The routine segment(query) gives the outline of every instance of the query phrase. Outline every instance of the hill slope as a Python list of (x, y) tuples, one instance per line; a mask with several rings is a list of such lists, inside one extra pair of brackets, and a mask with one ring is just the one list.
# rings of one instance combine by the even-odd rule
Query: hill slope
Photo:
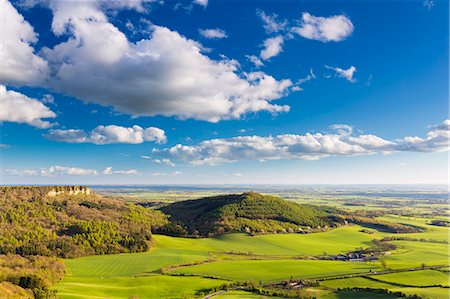
[(92, 192), (88, 188), (79, 186), (29, 187), (0, 187), (0, 254), (40, 255), (66, 257), (76, 257), (86, 255), (145, 251), (150, 247), (151, 227), (167, 223), (166, 216), (159, 212), (116, 200), (106, 199)]
[(171, 225), (161, 228), (159, 232), (167, 234), (213, 236), (229, 231), (238, 231), (250, 233), (257, 233), (287, 231), (300, 231), (308, 227), (321, 227), (333, 225), (333, 221), (331, 215), (321, 208), (309, 205), (301, 205), (273, 196), (263, 195), (253, 192), (248, 193), (216, 196), (193, 200), (177, 202), (161, 208), (164, 213), (170, 215)]

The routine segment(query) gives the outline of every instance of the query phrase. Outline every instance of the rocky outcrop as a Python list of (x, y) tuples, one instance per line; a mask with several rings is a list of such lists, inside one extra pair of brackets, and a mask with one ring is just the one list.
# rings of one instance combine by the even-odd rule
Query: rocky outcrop
[(75, 195), (82, 194), (88, 195), (91, 194), (91, 189), (87, 187), (83, 186), (58, 186), (57, 188), (50, 190), (46, 195), (51, 197), (54, 196), (61, 194)]

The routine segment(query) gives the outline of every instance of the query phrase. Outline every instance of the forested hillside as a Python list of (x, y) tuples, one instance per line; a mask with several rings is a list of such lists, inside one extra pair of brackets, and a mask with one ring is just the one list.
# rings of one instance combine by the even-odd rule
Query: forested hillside
[(298, 232), (315, 228), (321, 228), (336, 225), (334, 217), (323, 208), (307, 205), (300, 205), (274, 196), (264, 195), (254, 192), (242, 193), (244, 194), (224, 195), (173, 203), (160, 209), (166, 214), (170, 215), (171, 224), (160, 229), (159, 232), (176, 235), (207, 236), (212, 236), (232, 231), (252, 233), (281, 232)]
[(87, 255), (146, 251), (151, 245), (151, 227), (162, 225), (167, 222), (166, 217), (160, 212), (151, 210), (138, 206), (111, 199), (106, 199), (94, 193), (83, 192), (90, 189), (79, 187), (0, 187), (0, 204), (2, 208), (0, 212), (0, 254), (40, 255), (64, 257), (77, 257)]
[(52, 298), (56, 295), (51, 289), (52, 285), (64, 277), (64, 264), (56, 257), (78, 257), (88, 255), (147, 251), (152, 244), (151, 228), (167, 224), (167, 217), (160, 212), (116, 200), (106, 199), (81, 186), (50, 186), (36, 187), (0, 187), (0, 298)]

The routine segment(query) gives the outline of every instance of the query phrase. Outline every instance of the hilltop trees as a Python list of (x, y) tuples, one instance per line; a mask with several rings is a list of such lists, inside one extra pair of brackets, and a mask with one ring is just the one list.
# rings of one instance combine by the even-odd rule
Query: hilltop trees
[(300, 205), (274, 196), (264, 195), (252, 192), (242, 194), (224, 195), (174, 203), (160, 209), (170, 216), (171, 224), (158, 228), (158, 232), (170, 235), (185, 236), (200, 236), (209, 237), (221, 234), (225, 232), (245, 232), (249, 234), (254, 234), (270, 232), (275, 233), (300, 232), (309, 231), (323, 227), (333, 226), (335, 221), (331, 214), (323, 208), (307, 205)]

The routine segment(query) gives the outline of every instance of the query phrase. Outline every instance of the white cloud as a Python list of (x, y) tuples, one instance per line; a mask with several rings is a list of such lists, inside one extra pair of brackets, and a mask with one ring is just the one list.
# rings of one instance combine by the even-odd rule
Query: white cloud
[(107, 175), (118, 174), (127, 175), (131, 175), (138, 174), (137, 170), (133, 169), (127, 170), (113, 170), (112, 167), (105, 167), (104, 171), (99, 171), (95, 169), (84, 168), (63, 166), (57, 165), (45, 168), (33, 169), (6, 169), (5, 172), (12, 175), (21, 176), (42, 176), (46, 177), (67, 176), (96, 176), (100, 174)]
[(264, 64), (257, 56), (253, 55), (246, 55), (247, 60), (248, 60), (254, 64), (256, 68), (258, 68), (264, 65)]
[(168, 166), (175, 167), (176, 165), (169, 159), (162, 159), (162, 163), (166, 164)]
[(411, 137), (406, 137), (397, 141), (399, 150), (403, 151), (426, 152), (441, 152), (449, 150), (450, 142), (450, 119), (445, 119), (441, 124), (430, 127), (425, 138), (415, 136)]
[(109, 125), (107, 126), (99, 126), (88, 133), (82, 130), (71, 129), (65, 130), (52, 130), (45, 136), (48, 138), (55, 141), (74, 143), (91, 143), (100, 145), (117, 143), (138, 144), (145, 142), (165, 143), (167, 140), (164, 130), (155, 127), (143, 128), (136, 125), (132, 127), (125, 127), (113, 125)]
[(208, 0), (194, 0), (193, 3), (204, 7), (207, 7), (208, 3)]
[(182, 172), (180, 171), (176, 171), (168, 173), (162, 172), (155, 172), (150, 175), (154, 176), (177, 176), (182, 175)]
[(151, 25), (152, 37), (133, 43), (128, 41), (125, 35), (109, 22), (107, 16), (91, 1), (76, 2), (59, 1), (50, 3), (53, 11), (52, 31), (57, 35), (69, 35), (68, 40), (57, 45), (52, 49), (45, 48), (41, 52), (50, 63), (53, 74), (47, 84), (54, 90), (90, 102), (113, 107), (118, 111), (138, 116), (152, 116), (157, 115), (176, 116), (182, 119), (190, 118), (215, 122), (225, 119), (237, 119), (248, 113), (263, 111), (274, 113), (289, 111), (289, 106), (276, 105), (271, 102), (287, 95), (292, 82), (288, 80), (278, 80), (262, 72), (248, 73), (240, 71), (235, 60), (223, 58), (219, 60), (212, 60), (202, 52), (203, 47), (197, 42), (186, 38), (176, 32), (164, 27)]
[(134, 169), (126, 170), (112, 170), (114, 169), (110, 166), (107, 166), (102, 172), (102, 174), (107, 175), (119, 174), (130, 175), (134, 175), (138, 174), (138, 171)]
[(60, 166), (56, 165), (57, 166), (52, 166), (47, 168), (33, 169), (7, 169), (6, 172), (13, 175), (24, 176), (50, 176), (73, 175), (77, 176), (82, 175), (98, 175), (98, 171), (94, 169), (90, 169), (75, 167)]
[(178, 144), (172, 147), (153, 151), (154, 156), (168, 158), (196, 165), (210, 164), (210, 165), (247, 160), (316, 160), (331, 156), (343, 156), (366, 155), (380, 153), (385, 154), (399, 152), (437, 152), (449, 150), (450, 130), (450, 120), (445, 120), (441, 125), (430, 127), (426, 138), (416, 137), (408, 137), (390, 141), (371, 134), (363, 134), (355, 135), (351, 126), (341, 124), (332, 126), (333, 133), (308, 133), (304, 135), (286, 134), (265, 137), (257, 136), (240, 136), (232, 138), (222, 138), (203, 141), (196, 145), (190, 146)]
[(353, 83), (357, 81), (356, 80), (354, 77), (354, 73), (357, 71), (356, 67), (352, 66), (351, 65), (348, 69), (344, 69), (337, 67), (324, 66), (327, 68), (335, 71), (337, 76), (341, 78), (343, 78)]
[(300, 86), (303, 84), (311, 80), (316, 79), (316, 75), (314, 74), (313, 69), (310, 69), (310, 70), (307, 76), (296, 81), (292, 88), (290, 88), (294, 91), (301, 91), (304, 89)]
[(8, 122), (25, 123), (40, 128), (48, 128), (53, 124), (44, 120), (46, 118), (55, 118), (56, 114), (38, 100), (30, 98), (20, 93), (11, 90), (7, 90), (4, 85), (0, 85), (0, 122)]
[[(171, 161), (172, 160), (165, 158), (167, 159), (155, 159), (152, 161), (158, 164), (164, 164), (168, 166), (174, 167), (177, 165), (175, 164)], [(145, 156), (150, 158), (152, 157), (149, 156)]]
[(265, 30), (268, 34), (274, 33), (285, 30), (288, 24), (287, 20), (279, 21), (277, 20), (278, 16), (277, 14), (267, 15), (264, 11), (260, 10), (257, 10), (257, 15), (260, 17), (263, 22), (263, 26)]
[(225, 31), (221, 29), (215, 28), (217, 29), (199, 29), (199, 33), (204, 37), (210, 39), (222, 39), (227, 37), (227, 35)]
[(33, 84), (41, 81), (46, 78), (48, 70), (48, 66), (46, 61), (35, 54), (32, 45), (37, 42), (37, 36), (33, 28), (18, 12), (9, 1), (4, 0), (0, 0), (0, 7), (1, 15), (0, 22), (1, 32), (0, 55), (0, 82), (7, 84), (15, 84), (19, 85), (26, 84)]
[(281, 36), (275, 36), (277, 37), (273, 37), (266, 39), (263, 43), (263, 48), (260, 53), (260, 57), (264, 60), (267, 60), (278, 55), (278, 54), (282, 52), (282, 48), (284, 41), (283, 37)]
[(328, 42), (332, 41), (337, 42), (344, 40), (352, 34), (354, 28), (352, 23), (349, 18), (344, 15), (337, 15), (329, 17), (317, 17), (305, 12), (302, 15), (302, 19), (300, 23), (300, 26), (292, 28), (292, 32), (296, 33), (305, 38), (314, 40), (318, 40), (324, 42)]

